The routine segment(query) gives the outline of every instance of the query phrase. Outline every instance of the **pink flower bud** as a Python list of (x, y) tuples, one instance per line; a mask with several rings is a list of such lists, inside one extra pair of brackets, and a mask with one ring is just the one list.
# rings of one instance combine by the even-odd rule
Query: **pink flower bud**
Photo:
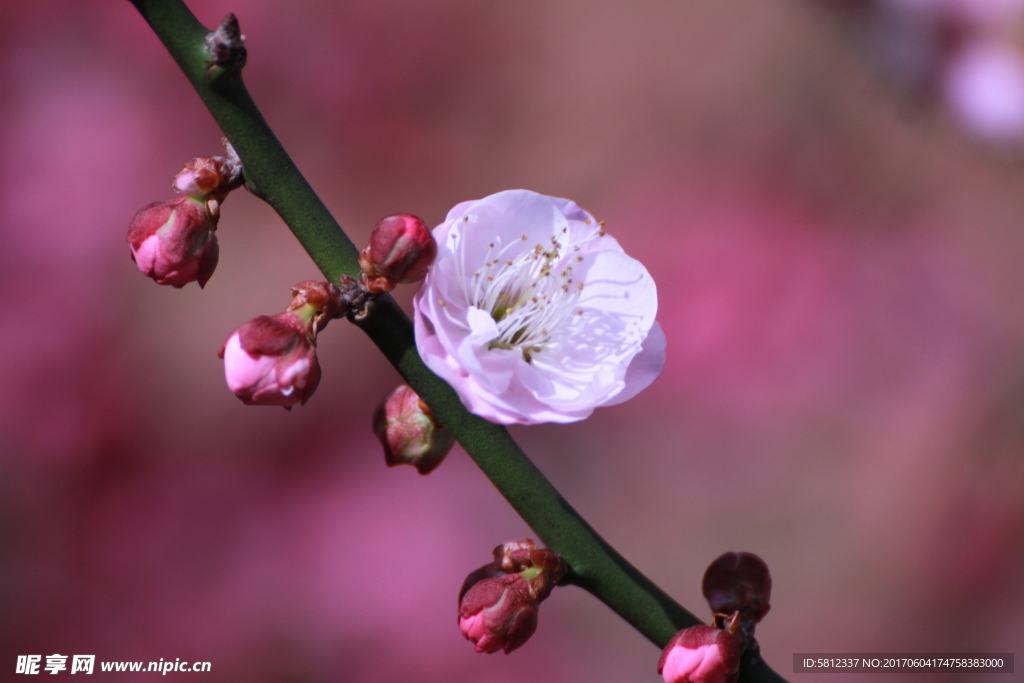
[(537, 628), (537, 609), (541, 601), (547, 598), (554, 586), (563, 579), (568, 570), (566, 563), (553, 550), (537, 548), (531, 539), (520, 539), (496, 547), (493, 552), (494, 561), (469, 574), (463, 584), (459, 598), (459, 627), (465, 638), (473, 641), (477, 652), (494, 652), (500, 649), (508, 653), (524, 644)]
[(373, 428), (384, 449), (386, 462), (389, 467), (405, 464), (414, 465), (421, 475), (427, 474), (438, 466), (453, 446), (455, 440), (434, 417), (431, 410), (408, 385), (401, 385), (388, 395), (377, 408), (373, 420)]
[(215, 234), (217, 214), (204, 199), (182, 195), (171, 200), (152, 203), (135, 214), (128, 231), (127, 241), (130, 245), (133, 259), (141, 271), (159, 283), (180, 288), (190, 282), (197, 281), (203, 288), (215, 269), (218, 259), (218, 246)]
[(465, 638), (474, 642), (475, 651), (490, 653), (503, 649), (506, 654), (524, 644), (535, 631), (537, 626), (538, 602), (531, 593), (528, 582), (518, 574), (502, 574), (480, 579), (463, 592), (459, 609), (459, 628)]
[(245, 323), (228, 338), (218, 355), (225, 361), (225, 374), (229, 388), (245, 403), (251, 405), (280, 405), (290, 410), (293, 405), (307, 402), (319, 384), (321, 373), (315, 349), (315, 337), (309, 327), (309, 322), (295, 312), (286, 312), (273, 316), (260, 316)]
[(730, 633), (708, 625), (698, 625), (681, 630), (671, 639), (661, 655), (658, 666), (658, 672), (663, 676), (665, 683), (733, 683), (738, 679), (741, 653), (739, 645), (736, 640)]
[(363, 283), (371, 293), (376, 294), (392, 290), (398, 283), (414, 283), (424, 278), (437, 253), (437, 245), (428, 228), (420, 218), (410, 214), (396, 213), (385, 217), (376, 224), (371, 234), (369, 244), (360, 254), (359, 263), (364, 274)]
[(756, 555), (744, 552), (723, 554), (708, 567), (704, 576), (702, 586), (703, 593), (708, 601), (713, 613), (727, 615), (738, 611), (745, 629), (752, 633), (754, 625), (766, 615), (770, 608), (771, 578), (766, 564)]

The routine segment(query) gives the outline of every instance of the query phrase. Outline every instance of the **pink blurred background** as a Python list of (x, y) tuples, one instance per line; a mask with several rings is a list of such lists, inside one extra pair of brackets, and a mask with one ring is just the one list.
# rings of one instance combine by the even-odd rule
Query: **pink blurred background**
[[(387, 212), (411, 211), (435, 225), (455, 203), (517, 186), (574, 199), (597, 216), (656, 279), (669, 349), (665, 374), (640, 397), (576, 425), (513, 429), (536, 463), (607, 539), (689, 609), (707, 618), (699, 584), (705, 566), (724, 550), (756, 551), (773, 570), (775, 607), (757, 632), (766, 660), (791, 680), (793, 652), (1013, 652), (1024, 634), (1024, 231), (1024, 177), (1011, 145), (976, 140), (940, 102), (908, 96), (859, 36), (864, 24), (828, 6), (791, 0), (672, 2), (575, 1), (368, 3), (194, 0), (189, 4), (207, 26), (233, 10), (248, 40), (248, 88), (299, 166), (358, 244)], [(576, 587), (557, 590), (543, 606), (537, 635), (513, 655), (477, 656), (456, 629), (456, 596), (464, 575), (488, 560), (492, 546), (530, 533), (460, 448), (431, 476), (387, 468), (368, 425), (374, 406), (400, 379), (359, 330), (338, 320), (320, 336), (323, 384), (308, 406), (292, 411), (244, 406), (226, 389), (217, 350), (233, 328), (255, 315), (283, 311), (291, 284), (319, 274), (271, 209), (242, 191), (228, 198), (220, 225), (221, 264), (205, 290), (160, 288), (136, 271), (124, 240), (129, 219), (144, 204), (171, 196), (172, 175), (192, 156), (220, 153), (219, 131), (182, 75), (129, 2), (51, 1), (0, 4), (0, 317), (2, 333), (0, 449), (0, 679), (9, 680), (18, 654), (96, 654), (98, 660), (210, 660), (212, 673), (168, 675), (168, 680), (317, 682), (324, 681), (656, 681), (657, 648)], [(843, 681), (960, 681), (964, 675), (847, 675)]]

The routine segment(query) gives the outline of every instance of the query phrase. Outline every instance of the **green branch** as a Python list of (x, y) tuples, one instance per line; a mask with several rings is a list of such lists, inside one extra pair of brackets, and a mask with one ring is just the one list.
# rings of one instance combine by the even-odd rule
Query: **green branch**
[[(660, 648), (679, 630), (701, 622), (634, 568), (585, 522), (527, 457), (505, 429), (468, 413), (452, 388), (428, 370), (417, 353), (410, 321), (390, 296), (379, 298), (373, 311), (359, 326), (364, 330), (538, 536), (565, 559), (571, 570), (566, 580), (591, 592)], [(181, 0), (132, 0), (194, 87), (242, 161), (247, 188), (275, 208), (328, 280), (336, 283), (344, 273), (358, 278), (357, 250), (297, 168), (260, 114), (238, 73), (222, 67), (210, 68), (204, 40), (208, 32)], [(744, 665), (742, 681), (783, 681), (754, 654)]]

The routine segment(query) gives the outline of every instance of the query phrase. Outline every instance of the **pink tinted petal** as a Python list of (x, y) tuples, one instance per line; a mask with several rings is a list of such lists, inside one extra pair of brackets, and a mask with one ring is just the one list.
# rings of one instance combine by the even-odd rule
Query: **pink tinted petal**
[(554, 204), (569, 221), (576, 221), (585, 222), (589, 220), (593, 224), (597, 223), (596, 219), (588, 212), (582, 209), (573, 201), (565, 198), (555, 197), (548, 197), (548, 200)]
[(490, 349), (488, 344), (498, 336), (496, 324), (490, 314), (472, 306), (468, 311), (467, 318), (472, 331), (460, 341), (456, 351), (461, 367), (475, 377), (477, 381), (491, 392), (498, 394), (507, 391), (520, 355), (517, 351), (500, 349)]
[[(498, 262), (513, 258), (540, 245), (545, 248), (550, 246), (550, 241), (557, 228), (566, 227), (566, 222), (554, 206), (542, 196), (529, 193), (531, 197), (521, 198), (511, 202), (499, 202), (489, 197), (476, 203), (447, 230), (445, 239), (446, 245), (445, 254), (451, 254), (464, 268), (462, 274), (468, 283), (477, 271), (480, 277), (486, 277), (490, 271), (487, 264), (492, 261)], [(516, 209), (508, 204), (518, 205), (522, 215), (515, 215)]]
[(693, 649), (677, 646), (668, 654), (662, 671), (662, 675), (666, 683), (726, 683), (726, 672), (723, 666), (717, 642), (713, 642)]
[(537, 404), (529, 413), (534, 416), (547, 411), (557, 411), (567, 419), (547, 419), (543, 421), (566, 422), (577, 421), (589, 415), (595, 406), (594, 396), (599, 395), (602, 391), (609, 392), (616, 388), (597, 383), (601, 378), (598, 373), (590, 374), (591, 383), (571, 382), (564, 379), (565, 373), (551, 368), (538, 358), (533, 363), (520, 365), (518, 376), (523, 390), (527, 391)]
[(432, 294), (432, 306), (440, 306), (440, 301), (444, 301), (446, 306), (451, 305), (453, 310), (463, 310), (472, 303), (467, 296), (467, 288), (464, 284), (460, 270), (460, 265), (454, 255), (443, 258), (438, 258), (429, 271), (426, 280), (431, 280), (431, 285), (425, 288)]
[(286, 396), (290, 395), (296, 386), (300, 387), (304, 386), (310, 367), (309, 358), (301, 357), (279, 369), (278, 376), (278, 382), (280, 387), (281, 393)]
[(625, 379), (625, 386), (622, 391), (603, 403), (602, 407), (618, 405), (632, 398), (650, 385), (656, 379), (660, 376), (663, 370), (666, 357), (666, 340), (663, 330), (656, 320), (643, 343), (642, 351), (634, 357), (626, 372)]
[(470, 307), (461, 300), (447, 296), (442, 286), (432, 287), (427, 291), (423, 300), (416, 299), (413, 304), (417, 310), (422, 308), (424, 317), (431, 321), (434, 334), (438, 336), (440, 342), (449, 353), (454, 353), (466, 335), (470, 334), (471, 326), (468, 318)]
[[(496, 240), (504, 244), (528, 245), (529, 249), (538, 241), (545, 241), (568, 225), (566, 219), (548, 197), (527, 190), (510, 190), (491, 195), (480, 200), (467, 210), (465, 214), (468, 219), (463, 227), (468, 245), (475, 245), (482, 249)], [(474, 225), (486, 224), (486, 230), (472, 230)], [(521, 238), (525, 234), (528, 238), (525, 242)]]
[(200, 195), (205, 193), (196, 185), (196, 173), (193, 171), (182, 171), (175, 179), (173, 185), (176, 191), (193, 195)]
[(445, 223), (442, 224), (442, 228), (450, 222), (458, 220), (463, 216), (472, 205), (476, 204), (478, 200), (470, 200), (459, 203), (448, 212)]
[(529, 398), (516, 400), (516, 392), (507, 392), (507, 396), (511, 401), (507, 402), (491, 394), (473, 378), (466, 378), (454, 386), (457, 390), (461, 388), (460, 395), (469, 411), (486, 419), (503, 424), (533, 424), (533, 412), (528, 408), (523, 408)]
[(459, 619), (459, 628), (465, 638), (473, 641), (475, 645), (484, 637), (485, 633), (483, 622), (483, 613), (479, 612), (468, 617), (463, 617)]
[(241, 346), (239, 336), (237, 332), (228, 339), (223, 352), (225, 371), (225, 375), (228, 386), (235, 393), (251, 388), (263, 388), (268, 382), (268, 377), (273, 377), (275, 365), (275, 358), (271, 356), (250, 356)]
[(636, 330), (642, 330), (640, 338), (649, 330), (654, 321), (658, 303), (656, 285), (644, 265), (624, 253), (613, 251), (600, 251), (585, 262), (587, 266), (578, 273), (584, 282), (579, 301), (579, 307), (593, 308), (620, 316), (631, 323)]
[(477, 345), (485, 345), (496, 337), (498, 333), (496, 322), (489, 312), (480, 309), (472, 305), (467, 311), (466, 318), (470, 333), (467, 338)]
[(133, 254), (136, 262), (140, 270), (145, 274), (149, 276), (153, 275), (155, 269), (160, 248), (158, 235), (154, 234), (144, 240), (137, 249), (133, 249)]
[(434, 331), (434, 327), (429, 318), (421, 314), (417, 308), (414, 312), (414, 332), (420, 356), (429, 369), (443, 379), (454, 386), (459, 381), (464, 380), (467, 374), (462, 372), (455, 361), (442, 344), (440, 338)]

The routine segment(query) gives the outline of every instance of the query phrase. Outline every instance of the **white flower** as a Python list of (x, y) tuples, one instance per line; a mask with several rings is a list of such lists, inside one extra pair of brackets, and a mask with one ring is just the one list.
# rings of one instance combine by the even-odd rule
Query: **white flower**
[(644, 266), (626, 254), (593, 217), (572, 202), (523, 190), (511, 190), (457, 205), (434, 231), (439, 255), (414, 299), (416, 344), (427, 366), (454, 387), (469, 411), (498, 423), (574, 422), (588, 417), (596, 406), (620, 404), (648, 386), (660, 373), (664, 362), (665, 338), (654, 318), (657, 308), (656, 286)]

